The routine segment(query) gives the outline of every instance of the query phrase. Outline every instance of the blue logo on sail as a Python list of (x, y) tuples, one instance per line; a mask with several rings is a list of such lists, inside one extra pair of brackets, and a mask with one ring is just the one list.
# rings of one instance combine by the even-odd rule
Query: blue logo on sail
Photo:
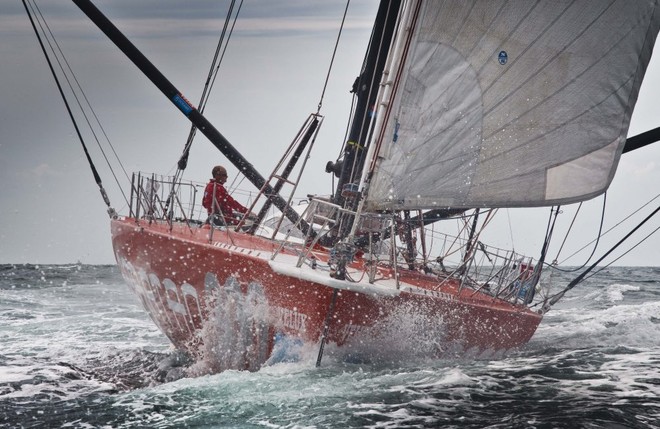
[(498, 55), (498, 61), (501, 65), (505, 65), (507, 63), (508, 59), (508, 53), (507, 55), (506, 51), (500, 51)]

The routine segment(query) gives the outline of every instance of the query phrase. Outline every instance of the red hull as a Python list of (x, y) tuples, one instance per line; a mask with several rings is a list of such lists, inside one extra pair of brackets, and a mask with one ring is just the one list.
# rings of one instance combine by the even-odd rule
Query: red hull
[[(270, 263), (277, 244), (262, 237), (228, 231), (214, 231), (210, 241), (210, 229), (158, 222), (137, 224), (134, 218), (112, 220), (112, 238), (115, 255), (124, 277), (154, 321), (178, 349), (182, 349), (198, 360), (204, 360), (215, 371), (227, 369), (256, 369), (268, 359), (273, 350), (275, 337), (292, 337), (308, 344), (318, 344), (331, 306), (334, 290), (338, 291), (331, 315), (327, 340), (350, 352), (406, 353), (441, 355), (458, 350), (476, 352), (506, 350), (522, 345), (531, 338), (542, 318), (540, 314), (467, 288), (459, 289), (456, 281), (440, 283), (437, 277), (399, 269), (400, 287), (398, 291), (393, 280), (384, 280), (381, 285), (371, 285), (365, 280), (353, 283), (330, 279), (327, 273), (295, 268), (294, 256), (282, 254)], [(388, 277), (388, 269), (383, 269), (379, 275)], [(363, 261), (358, 260), (353, 268), (360, 268)]]

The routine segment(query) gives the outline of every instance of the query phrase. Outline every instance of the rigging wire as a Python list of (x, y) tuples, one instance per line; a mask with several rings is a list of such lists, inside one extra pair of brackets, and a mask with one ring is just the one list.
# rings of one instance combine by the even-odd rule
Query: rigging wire
[[(127, 205), (128, 200), (124, 192), (112, 166), (87, 113), (88, 109), (94, 119), (116, 159), (128, 181), (128, 175), (111, 142), (83, 89), (51, 29), (36, 2), (27, 0), (32, 13), (37, 17), (37, 22), (54, 58), (58, 65), (60, 71), (66, 82), (95, 141)], [(38, 32), (25, 0), (23, 2), (38, 39), (66, 106), (82, 144), (86, 155), (93, 169), (96, 170), (92, 162), (69, 105), (46, 49)], [(81, 102), (77, 92), (79, 92), (85, 102), (85, 107)], [(96, 183), (100, 185), (100, 176)], [(74, 88), (71, 79), (76, 83)], [(66, 70), (62, 63), (66, 64)], [(104, 201), (108, 196), (104, 195)]]
[[(24, 6), (27, 14), (39, 43), (46, 58), (48, 64), (73, 125), (86, 157), (95, 180), (98, 186), (104, 202), (108, 208), (107, 212), (113, 218), (117, 216), (116, 212), (111, 206), (108, 196), (102, 184), (102, 181), (92, 160), (75, 118), (54, 67), (32, 16), (37, 8), (36, 4), (28, 6), (26, 0), (22, 0)], [(50, 40), (46, 38), (50, 48), (54, 55), (63, 74), (67, 81), (71, 90), (72, 90), (80, 108), (82, 109), (80, 102), (74, 91), (70, 81), (65, 73), (61, 63), (54, 50)], [(40, 21), (39, 25), (45, 37), (47, 35)], [(32, 14), (30, 11), (32, 8)]]
[(509, 229), (509, 233), (511, 240), (512, 251), (515, 252), (515, 243), (514, 238), (510, 212), (508, 208), (506, 211), (507, 216), (507, 220)]
[[(44, 25), (48, 30), (48, 34), (50, 34), (49, 45), (51, 39), (57, 48), (60, 55), (79, 91), (84, 100), (86, 105), (104, 137), (108, 145), (112, 151), (127, 180), (130, 180), (129, 176), (125, 169), (100, 120), (97, 115), (82, 86), (79, 82), (73, 70), (45, 18), (34, 0), (33, 3)], [(68, 75), (65, 72), (58, 59), (58, 63), (62, 72), (65, 77), (82, 113), (85, 118), (88, 125), (106, 162), (112, 173), (118, 186), (121, 188), (119, 181), (115, 174), (99, 140), (71, 84), (68, 79)], [(128, 205), (127, 197), (124, 194), (124, 198)], [(51, 44), (51, 51), (55, 52)], [(55, 59), (59, 58), (56, 54)]]
[[(338, 48), (339, 43), (343, 30), (348, 10), (350, 4), (350, 0), (347, 0), (346, 6), (344, 12), (335, 44), (335, 45), (326, 77), (317, 108), (317, 116), (322, 108), (322, 104), (329, 80)], [(354, 87), (352, 90), (353, 95), (344, 134), (342, 147), (341, 145), (339, 153), (336, 159), (339, 160), (344, 152), (345, 146), (346, 146), (351, 127), (353, 115), (356, 109), (357, 103), (357, 93), (358, 91), (356, 85), (359, 80), (359, 76), (355, 81)], [(331, 188), (334, 192), (335, 186), (335, 175), (331, 174)], [(366, 63), (366, 55), (363, 59), (362, 68), (364, 68)]]
[[(593, 240), (566, 258), (562, 261), (564, 262), (583, 250), (588, 246), (596, 241), (601, 237), (609, 233), (621, 225), (650, 204), (657, 199), (660, 198), (660, 194), (658, 194), (652, 198), (625, 217), (620, 221), (605, 231), (601, 235), (600, 232), (598, 238)], [(615, 262), (636, 247), (643, 241), (648, 237), (645, 237), (644, 239), (613, 261), (606, 266), (608, 266)], [(553, 266), (552, 268), (559, 271), (566, 272), (574, 272), (578, 270), (574, 269), (569, 270), (558, 268), (557, 266)], [(557, 260), (560, 253), (558, 251)], [(584, 268), (585, 264), (584, 263), (581, 268)], [(563, 240), (566, 241), (566, 238)]]
[[(350, 0), (348, 0), (345, 7), (344, 12), (335, 44), (333, 52), (319, 100), (316, 115), (319, 115), (323, 102), (323, 100), (328, 84), (333, 67), (337, 51), (348, 12), (348, 8), (350, 4)], [(185, 165), (181, 165), (182, 161), (187, 160), (187, 156), (194, 134), (195, 127), (191, 127), (191, 135), (180, 161), (179, 162), (179, 169), (176, 178)], [(229, 186), (231, 188), (238, 186), (245, 180), (245, 177), (239, 174), (234, 178)], [(231, 17), (231, 13), (234, 1), (227, 15), (227, 19), (225, 25), (225, 29), (217, 48), (214, 64), (217, 58), (217, 54), (220, 48), (227, 24)], [(230, 35), (231, 36), (243, 2), (242, 1), (235, 16)], [(220, 64), (219, 62), (211, 84), (211, 87), (215, 81)], [(200, 101), (200, 112), (202, 112), (207, 100)], [(220, 62), (221, 62), (230, 40), (227, 40)], [(214, 66), (213, 64), (210, 70), (213, 70)], [(207, 85), (209, 84), (209, 80), (207, 78)], [(348, 127), (346, 133), (348, 135)], [(211, 73), (210, 72), (209, 77), (210, 79)], [(204, 95), (202, 97), (204, 100)]]
[[(233, 14), (233, 10), (236, 2), (233, 0), (230, 4), (211, 64), (198, 105), (198, 111), (203, 114), (216, 79), (221, 65), (243, 4), (243, 0), (240, 3), (235, 15), (228, 36), (227, 30)], [(170, 203), (174, 200), (174, 195), (176, 194), (180, 180), (187, 165), (191, 147), (197, 132), (196, 124), (192, 124), (182, 153), (177, 163), (177, 167), (176, 171), (173, 175), (170, 190), (165, 206), (165, 212), (169, 210)]]
[[(636, 228), (631, 231), (587, 270), (578, 277), (580, 280), (575, 284), (592, 277), (622, 258), (645, 241), (660, 229), (660, 227), (655, 229), (627, 250), (617, 257), (589, 275), (586, 274), (593, 269), (600, 262), (628, 238), (644, 223), (654, 215), (659, 210), (657, 209), (639, 224)], [(553, 270), (568, 273), (572, 273), (584, 268), (588, 262), (593, 257), (596, 248), (601, 237), (607, 234), (637, 213), (656, 199), (660, 197), (660, 193), (631, 213), (619, 222), (601, 234), (603, 222), (605, 206), (605, 198), (603, 205), (603, 214), (601, 218), (601, 224), (597, 238), (580, 249), (567, 258), (568, 259), (578, 253), (592, 243), (596, 241), (593, 251), (588, 260), (581, 267), (568, 270), (557, 267), (554, 263), (550, 266)], [(560, 299), (568, 289), (573, 287), (570, 283), (568, 288), (561, 292), (552, 296), (552, 303), (546, 307), (547, 304), (544, 304), (544, 309), (552, 305)], [(573, 225), (577, 211), (569, 230)], [(578, 207), (578, 213), (582, 204)]]
[[(205, 100), (202, 103), (200, 100), (200, 107), (202, 113), (204, 111), (206, 106), (209, 99), (210, 93), (216, 81), (219, 71), (220, 67), (223, 62), (230, 40), (232, 36), (241, 10), (243, 5), (243, 0), (242, 0), (238, 7), (235, 15), (225, 43), (214, 73), (210, 84), (208, 90), (208, 95), (201, 97)], [(221, 38), (224, 38), (229, 21), (234, 7), (235, 1), (233, 1), (228, 12), (228, 15), (222, 31)]]
[[(593, 240), (589, 243), (568, 257), (563, 260), (562, 263), (569, 259), (591, 244), (595, 242), (594, 246), (589, 256), (585, 262), (579, 267), (571, 269), (563, 269), (553, 264), (553, 265), (548, 264), (554, 269), (563, 272), (569, 273), (576, 272), (583, 269), (589, 262), (594, 256), (599, 244), (601, 238), (605, 233), (602, 232), (603, 228), (606, 208), (607, 200), (607, 192), (603, 196), (603, 203), (601, 213), (601, 218), (598, 231), (597, 238)], [(564, 241), (567, 239), (565, 237)]]
[[(321, 110), (324, 97), (327, 88), (334, 63), (339, 44), (342, 34), (348, 11), (350, 0), (347, 0), (346, 6), (344, 12), (338, 33), (328, 69), (317, 107), (316, 115), (320, 115)], [(242, 177), (236, 186), (240, 186), (244, 179)], [(232, 181), (231, 188), (236, 183), (237, 177)], [(348, 125), (345, 132), (345, 136), (347, 136), (349, 132)], [(351, 114), (348, 118), (352, 117), (352, 113), (354, 109), (353, 105), (351, 108)], [(334, 174), (333, 176), (333, 182), (334, 180)], [(355, 96), (353, 98), (355, 101)], [(346, 140), (346, 137), (343, 139)]]
[[(227, 29), (232, 16), (235, 4), (235, 0), (233, 0), (229, 7), (216, 49), (211, 64), (198, 106), (198, 111), (203, 114), (214, 85), (222, 63), (230, 40), (243, 4), (243, 0), (241, 0), (233, 20), (229, 33), (227, 35)], [(192, 123), (183, 152), (177, 164), (178, 169), (175, 175), (175, 180), (179, 178), (187, 166), (187, 162), (191, 146), (197, 131), (197, 127)]]
[(603, 266), (593, 273), (585, 278), (585, 280), (599, 273), (606, 268), (610, 266), (617, 261), (640, 245), (654, 234), (659, 230), (660, 230), (660, 226), (659, 226), (648, 234), (637, 243), (623, 253), (619, 256), (607, 264)]
[(565, 244), (572, 229), (583, 204), (583, 202), (580, 202), (572, 220), (566, 233), (564, 237), (564, 238), (555, 258), (554, 257), (553, 265), (557, 265), (557, 262)]
[[(618, 227), (633, 216), (657, 199), (660, 198), (660, 194), (657, 195), (632, 212), (627, 216), (607, 230), (602, 233), (602, 237), (613, 230)], [(595, 239), (578, 250), (565, 259), (564, 261), (570, 258), (581, 251), (595, 241)]]
[[(541, 266), (545, 263), (545, 259), (547, 255), (548, 249), (554, 230), (556, 224), (557, 218), (560, 212), (560, 206), (557, 206), (555, 210), (551, 209), (549, 217), (544, 241), (539, 259)], [(540, 270), (539, 273), (540, 276)]]
[[(621, 239), (588, 268), (572, 281), (561, 291), (552, 296), (550, 300), (543, 305), (543, 312), (547, 312), (550, 308), (553, 305), (557, 302), (570, 290), (585, 279), (590, 272), (602, 261), (607, 257), (623, 243), (629, 238), (650, 219), (660, 211), (660, 205), (655, 210), (646, 217), (640, 223)], [(651, 235), (657, 231), (660, 227), (659, 227), (641, 241), (645, 240)], [(641, 243), (640, 241), (635, 247)]]
[(339, 43), (341, 37), (345, 22), (348, 10), (350, 4), (350, 0), (347, 0), (346, 5), (342, 19), (337, 37), (328, 69), (322, 91), (320, 97), (318, 105), (316, 114), (318, 115), (321, 109), (323, 100), (327, 87), (330, 77), (337, 51)]

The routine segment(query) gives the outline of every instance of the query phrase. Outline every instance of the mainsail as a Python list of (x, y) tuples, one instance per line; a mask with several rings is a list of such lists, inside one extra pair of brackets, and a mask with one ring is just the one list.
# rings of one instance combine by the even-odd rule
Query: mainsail
[(613, 178), (626, 138), (631, 116), (660, 25), (659, 0), (539, 0), (422, 1), (416, 5), (417, 12), (400, 29), (411, 29), (407, 51), (393, 80), (398, 89), (392, 100), (380, 100), (389, 107), (365, 203), (367, 209), (414, 209), (455, 207), (517, 207), (561, 204), (585, 200), (605, 191)]

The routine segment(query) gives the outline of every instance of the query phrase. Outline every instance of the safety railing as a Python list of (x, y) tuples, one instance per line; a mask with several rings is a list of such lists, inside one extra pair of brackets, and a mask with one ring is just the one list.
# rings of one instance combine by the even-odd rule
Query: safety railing
[(150, 222), (156, 220), (166, 221), (171, 225), (173, 221), (185, 222), (189, 224), (202, 224), (205, 220), (206, 216), (198, 202), (198, 195), (203, 191), (204, 185), (190, 181), (175, 181), (173, 177), (139, 172), (133, 174), (129, 210), (129, 216), (139, 221), (145, 220)]

